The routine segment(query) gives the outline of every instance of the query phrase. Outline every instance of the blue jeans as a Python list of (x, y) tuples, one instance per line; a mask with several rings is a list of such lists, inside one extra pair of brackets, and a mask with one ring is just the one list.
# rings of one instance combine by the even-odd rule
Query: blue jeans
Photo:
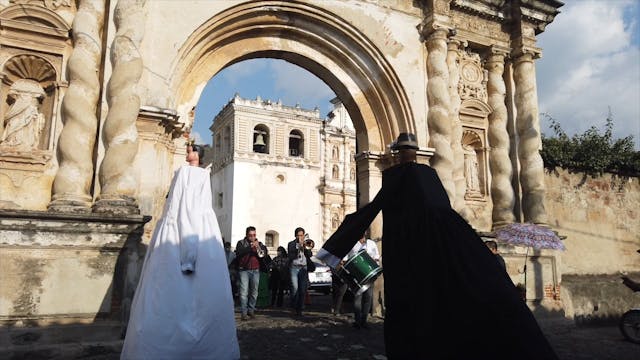
[(297, 312), (301, 312), (304, 306), (304, 301), (309, 282), (308, 277), (308, 273), (306, 267), (299, 267), (291, 266), (290, 270), (291, 282), (291, 307), (295, 309)]
[(239, 270), (240, 284), (240, 297), (241, 311), (242, 315), (246, 315), (248, 310), (249, 314), (254, 312), (257, 299), (259, 282), (260, 277), (259, 270), (258, 269), (254, 270)]

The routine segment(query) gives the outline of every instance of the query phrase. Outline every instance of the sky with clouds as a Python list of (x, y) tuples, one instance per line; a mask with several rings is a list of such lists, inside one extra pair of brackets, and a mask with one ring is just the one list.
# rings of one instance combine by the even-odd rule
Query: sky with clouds
[[(557, 120), (568, 134), (582, 133), (592, 126), (603, 129), (610, 108), (614, 122), (614, 136), (619, 138), (633, 134), (637, 149), (640, 144), (640, 0), (565, 0), (565, 4), (555, 19), (538, 38), (538, 46), (543, 49), (543, 57), (536, 61), (536, 70), (540, 113), (547, 114)], [(244, 98), (280, 100), (286, 105), (292, 106), (298, 103), (301, 107), (311, 109), (318, 106), (322, 115), (326, 115), (331, 109), (330, 99), (335, 96), (331, 89), (314, 75), (301, 68), (281, 60), (267, 59), (253, 59), (234, 64), (215, 75), (206, 86), (196, 108), (195, 135), (198, 142), (211, 143), (209, 127), (214, 117), (237, 92)], [(541, 116), (541, 129), (545, 134), (552, 135), (548, 120)]]
[[(614, 137), (618, 138), (633, 135), (637, 148), (640, 141), (640, 0), (566, 0), (561, 12), (538, 38), (538, 44), (543, 50), (542, 58), (536, 61), (537, 81), (540, 113), (545, 113), (557, 120), (568, 134), (582, 133), (592, 126), (603, 129), (610, 107), (614, 125)], [(553, 135), (545, 118), (541, 116), (541, 129), (545, 134)]]

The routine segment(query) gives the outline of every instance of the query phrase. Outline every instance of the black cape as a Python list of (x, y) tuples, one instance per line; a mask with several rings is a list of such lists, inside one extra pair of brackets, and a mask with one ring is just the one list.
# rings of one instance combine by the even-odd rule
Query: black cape
[(515, 286), (485, 244), (467, 222), (451, 208), (447, 194), (436, 172), (429, 166), (413, 163), (404, 163), (384, 171), (382, 188), (372, 202), (347, 217), (322, 248), (341, 259), (349, 251), (382, 209), (383, 215), (382, 258), (385, 282), (384, 290), (386, 311), (384, 326), (386, 352), (389, 359), (558, 359)]

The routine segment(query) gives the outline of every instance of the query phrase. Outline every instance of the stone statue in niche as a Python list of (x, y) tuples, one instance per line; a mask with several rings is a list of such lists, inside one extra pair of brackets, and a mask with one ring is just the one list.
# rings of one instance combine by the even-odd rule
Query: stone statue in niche
[(333, 213), (332, 216), (331, 223), (332, 229), (337, 229), (340, 224), (339, 216), (337, 213)]
[(45, 96), (45, 92), (41, 85), (35, 81), (27, 79), (19, 79), (13, 83), (8, 92), (8, 102), (11, 104), (4, 117), (3, 122), (4, 128), (0, 138), (0, 146), (6, 147), (10, 147), (14, 150), (27, 151), (38, 148), (41, 133), (45, 125), (45, 119), (39, 108), (40, 103)]
[(478, 164), (477, 155), (475, 150), (472, 145), (463, 145), (464, 157), (464, 173), (466, 181), (466, 185), (467, 193), (480, 193), (480, 187), (478, 173)]

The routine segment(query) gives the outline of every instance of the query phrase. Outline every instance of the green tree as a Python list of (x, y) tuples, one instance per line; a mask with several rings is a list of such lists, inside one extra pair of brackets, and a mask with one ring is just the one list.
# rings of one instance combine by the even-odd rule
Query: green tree
[(583, 133), (569, 137), (561, 127), (558, 121), (548, 114), (541, 114), (550, 121), (550, 127), (556, 136), (550, 137), (542, 136), (542, 148), (541, 153), (545, 166), (551, 169), (558, 167), (574, 171), (584, 172), (593, 176), (600, 175), (605, 172), (626, 176), (640, 176), (640, 152), (634, 150), (633, 136), (628, 136), (621, 139), (612, 139), (613, 120), (610, 112), (605, 124), (603, 135), (594, 125)]

